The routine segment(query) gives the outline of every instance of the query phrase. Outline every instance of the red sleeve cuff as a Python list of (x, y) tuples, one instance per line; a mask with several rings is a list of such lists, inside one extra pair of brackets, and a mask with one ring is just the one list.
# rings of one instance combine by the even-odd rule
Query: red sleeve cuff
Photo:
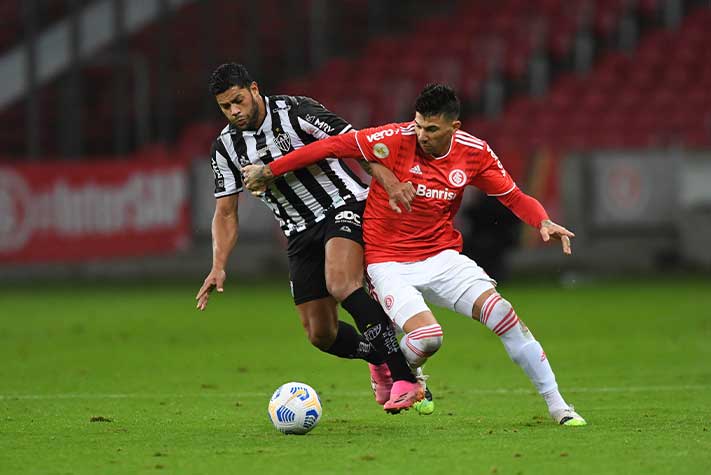
[(540, 229), (541, 222), (549, 218), (546, 211), (538, 200), (524, 193), (517, 187), (510, 193), (497, 198), (506, 206), (520, 219), (536, 229)]

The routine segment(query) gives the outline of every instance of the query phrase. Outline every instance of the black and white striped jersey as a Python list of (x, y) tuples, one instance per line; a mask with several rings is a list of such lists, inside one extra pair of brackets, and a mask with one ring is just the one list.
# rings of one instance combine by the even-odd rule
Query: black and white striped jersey
[[(241, 167), (251, 164), (266, 164), (279, 159), (290, 151), (320, 139), (348, 132), (352, 129), (350, 124), (311, 98), (300, 96), (264, 96), (266, 116), (260, 128), (255, 131), (239, 131), (231, 124), (224, 128), (213, 144), (211, 152), (211, 163), (215, 178), (215, 189), (214, 194), (216, 198), (242, 192)], [(260, 198), (272, 211), (286, 236), (302, 231), (324, 218), (327, 211), (345, 204), (365, 200), (369, 189), (342, 161), (332, 158), (279, 177)]]

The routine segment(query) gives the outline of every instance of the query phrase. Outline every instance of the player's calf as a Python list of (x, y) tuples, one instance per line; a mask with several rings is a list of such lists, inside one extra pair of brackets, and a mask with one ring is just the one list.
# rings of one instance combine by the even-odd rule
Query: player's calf
[(365, 340), (371, 344), (375, 350), (381, 354), (390, 371), (393, 381), (401, 380), (415, 382), (415, 377), (410, 371), (405, 357), (399, 349), (396, 337), (390, 321), (380, 305), (367, 294), (362, 287), (355, 291), (342, 302), (342, 306), (352, 315)]
[(480, 321), (500, 338), (510, 358), (520, 366), (545, 400), (551, 416), (569, 408), (559, 392), (556, 380), (546, 354), (540, 344), (534, 337), (523, 322), (519, 318), (510, 303), (498, 294), (493, 292), (485, 301), (481, 308)]

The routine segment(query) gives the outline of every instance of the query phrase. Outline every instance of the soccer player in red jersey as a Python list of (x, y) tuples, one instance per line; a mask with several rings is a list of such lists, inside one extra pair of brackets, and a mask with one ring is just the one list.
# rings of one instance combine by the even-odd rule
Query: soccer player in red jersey
[(428, 85), (416, 99), (414, 120), (408, 123), (390, 124), (329, 138), (300, 149), (264, 167), (244, 167), (247, 188), (261, 190), (271, 178), (316, 162), (324, 157), (361, 158), (387, 166), (402, 184), (392, 183), (411, 204), (411, 213), (397, 214), (383, 186), (373, 182), (367, 202), (363, 225), (367, 271), (376, 296), (390, 317), (404, 332), (400, 345), (411, 366), (419, 367), (441, 347), (443, 330), (424, 300), (448, 308), (480, 322), (499, 337), (511, 359), (521, 367), (547, 403), (550, 415), (559, 424), (569, 426), (586, 425), (586, 421), (565, 402), (558, 389), (554, 373), (540, 344), (517, 315), (512, 305), (495, 290), (496, 282), (472, 260), (462, 254), (462, 235), (454, 228), (453, 219), (460, 205), (465, 187), (471, 185), (498, 199), (523, 221), (538, 229), (543, 240), (561, 239), (564, 254), (571, 254), (570, 239), (574, 234), (551, 220), (539, 202), (519, 189), (487, 143), (459, 129), (459, 101), (454, 91), (444, 85)]

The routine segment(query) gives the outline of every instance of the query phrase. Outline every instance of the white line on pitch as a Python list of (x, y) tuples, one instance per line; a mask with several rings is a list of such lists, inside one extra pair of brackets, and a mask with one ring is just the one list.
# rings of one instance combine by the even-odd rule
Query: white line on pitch
[[(252, 398), (268, 396), (272, 391), (235, 393), (223, 393), (206, 390), (205, 392), (189, 394), (162, 394), (140, 393), (111, 393), (107, 394), (95, 393), (20, 394), (0, 394), (0, 400), (42, 400), (65, 399), (165, 399), (188, 398)], [(667, 391), (711, 391), (711, 385), (670, 385), (668, 386), (643, 386), (615, 387), (563, 388), (564, 393), (633, 393)], [(501, 388), (497, 389), (474, 389), (454, 390), (455, 393), (464, 394), (535, 394), (534, 389), (514, 388)], [(318, 391), (324, 396), (341, 396), (345, 397), (360, 396), (371, 393), (367, 391), (350, 392), (322, 389)]]

